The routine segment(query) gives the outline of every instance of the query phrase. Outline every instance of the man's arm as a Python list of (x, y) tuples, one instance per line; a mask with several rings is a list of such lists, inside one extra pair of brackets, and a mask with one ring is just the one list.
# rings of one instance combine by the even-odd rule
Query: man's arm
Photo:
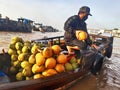
[(89, 33), (88, 36), (87, 41), (86, 39), (87, 44), (91, 46), (92, 42), (90, 39)]
[(74, 16), (72, 17), (71, 17), (65, 22), (64, 26), (64, 30), (70, 33), (73, 33), (75, 22), (74, 24), (76, 17)]
[(89, 34), (87, 30), (87, 26), (85, 30), (88, 35), (87, 40), (86, 38), (86, 43), (91, 46), (92, 42), (90, 38)]

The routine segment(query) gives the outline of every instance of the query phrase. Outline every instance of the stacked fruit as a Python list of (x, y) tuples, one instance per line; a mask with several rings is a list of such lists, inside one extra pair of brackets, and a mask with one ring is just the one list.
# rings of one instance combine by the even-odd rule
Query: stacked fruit
[(28, 41), (24, 41), (23, 39), (18, 37), (14, 37), (11, 42), (9, 48), (8, 52), (11, 57), (11, 65), (10, 72), (16, 75), (16, 80), (25, 80), (41, 78), (54, 75), (60, 73), (67, 71), (70, 71), (75, 69), (78, 68), (78, 64), (76, 58), (74, 57), (69, 61), (67, 60), (67, 56), (63, 54), (60, 54), (61, 50), (61, 47), (58, 45), (54, 45), (50, 47), (46, 47), (43, 49), (41, 49), (41, 46), (35, 43), (32, 43)]
[(78, 60), (74, 57), (72, 58), (71, 59), (71, 60), (65, 64), (66, 70), (69, 71), (74, 70), (78, 68), (79, 68), (79, 60)]

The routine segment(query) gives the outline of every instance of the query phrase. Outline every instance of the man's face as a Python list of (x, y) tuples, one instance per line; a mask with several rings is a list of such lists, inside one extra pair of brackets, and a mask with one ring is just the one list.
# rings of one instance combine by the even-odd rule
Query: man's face
[(82, 20), (84, 21), (88, 19), (88, 14), (84, 12), (83, 15), (83, 19)]

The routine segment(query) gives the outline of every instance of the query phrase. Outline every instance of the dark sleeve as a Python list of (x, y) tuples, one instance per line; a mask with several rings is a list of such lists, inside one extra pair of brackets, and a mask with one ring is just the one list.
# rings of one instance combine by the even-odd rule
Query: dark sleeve
[(85, 31), (87, 32), (88, 36), (86, 42), (89, 46), (90, 44), (91, 46), (92, 42), (90, 38), (89, 34), (86, 27), (86, 22), (85, 25)]
[(89, 46), (90, 44), (91, 46), (92, 42), (90, 38), (89, 34), (88, 33), (88, 37), (86, 41)]
[(64, 30), (70, 33), (72, 33), (74, 29), (75, 25), (75, 23), (76, 17), (74, 16), (72, 17), (71, 17), (65, 22), (64, 26)]

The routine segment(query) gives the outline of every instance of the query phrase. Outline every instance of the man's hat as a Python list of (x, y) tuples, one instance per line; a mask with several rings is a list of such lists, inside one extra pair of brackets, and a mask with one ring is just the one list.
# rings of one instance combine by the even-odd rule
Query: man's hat
[(86, 6), (82, 6), (79, 10), (79, 11), (78, 15), (80, 12), (85, 12), (89, 15), (92, 16), (90, 13), (90, 8)]

